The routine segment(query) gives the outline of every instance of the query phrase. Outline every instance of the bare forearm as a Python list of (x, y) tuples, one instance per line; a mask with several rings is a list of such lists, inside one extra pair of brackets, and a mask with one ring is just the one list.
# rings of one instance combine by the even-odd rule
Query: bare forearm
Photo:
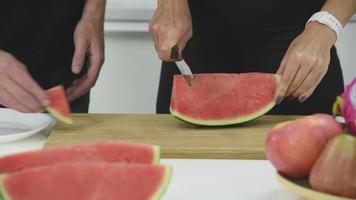
[(157, 0), (157, 5), (161, 5), (159, 4), (169, 1), (177, 1), (175, 2), (179, 1), (183, 2), (188, 3), (188, 0)]
[(87, 19), (94, 20), (97, 22), (102, 23), (104, 20), (105, 14), (105, 10), (106, 0), (87, 0), (85, 4), (84, 10), (82, 15), (82, 19)]
[(326, 11), (327, 11), (333, 15), (341, 22), (344, 27), (356, 11), (356, 0), (327, 0), (325, 4), (323, 6), (321, 10)]

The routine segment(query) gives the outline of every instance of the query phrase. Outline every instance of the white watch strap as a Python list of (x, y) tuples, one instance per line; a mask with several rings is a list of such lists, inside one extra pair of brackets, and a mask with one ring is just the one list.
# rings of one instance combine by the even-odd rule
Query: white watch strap
[(321, 11), (312, 15), (309, 20), (308, 20), (306, 24), (307, 24), (312, 21), (318, 21), (318, 22), (326, 25), (330, 28), (335, 31), (337, 38), (338, 39), (340, 35), (342, 28), (343, 28), (342, 25), (338, 19), (334, 16), (328, 12), (326, 11)]

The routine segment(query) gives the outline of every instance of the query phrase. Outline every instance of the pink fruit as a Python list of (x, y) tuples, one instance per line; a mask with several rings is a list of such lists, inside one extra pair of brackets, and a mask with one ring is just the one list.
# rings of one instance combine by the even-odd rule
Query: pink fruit
[(291, 178), (299, 178), (307, 176), (318, 157), (329, 140), (335, 136), (342, 133), (342, 128), (338, 122), (331, 116), (326, 114), (316, 114), (298, 119), (294, 121), (284, 122), (276, 125), (268, 134), (266, 142), (266, 152), (268, 158), (279, 172)]
[(349, 133), (356, 135), (356, 77), (350, 84), (346, 86), (346, 90), (345, 91), (342, 95), (337, 97), (335, 104), (334, 102), (333, 110), (334, 114), (341, 114), (345, 119), (347, 128)]
[(343, 134), (336, 137), (331, 140), (324, 149), (321, 155), (313, 167), (310, 174), (309, 181), (313, 189), (323, 192), (352, 198), (356, 198), (356, 137), (347, 134)]

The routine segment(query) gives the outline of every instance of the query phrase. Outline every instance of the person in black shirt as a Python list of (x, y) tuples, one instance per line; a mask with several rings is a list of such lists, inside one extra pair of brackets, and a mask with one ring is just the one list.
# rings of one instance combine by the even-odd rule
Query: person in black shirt
[(343, 92), (344, 86), (340, 63), (334, 46), (337, 36), (338, 30), (317, 21), (306, 23), (313, 14), (322, 11), (327, 12), (329, 23), (339, 22), (343, 27), (356, 11), (356, 0), (303, 0), (293, 1), (271, 0), (258, 1), (236, 0), (227, 1), (207, 0), (202, 1), (194, 0), (159, 0), (158, 5), (149, 28), (158, 56), (164, 61), (162, 65), (156, 109), (157, 113), (168, 113), (170, 101), (173, 75), (180, 73), (171, 58), (171, 50), (174, 45), (178, 44), (180, 52), (194, 73), (227, 73), (264, 72), (281, 74), (282, 78), (276, 98), (277, 106), (268, 114), (310, 114), (319, 112), (330, 113), (335, 97)]
[(44, 90), (60, 84), (65, 86), (67, 95), (71, 103), (72, 112), (88, 112), (89, 100), (89, 90), (95, 83), (104, 60), (104, 50), (103, 27), (105, 4), (105, 0), (38, 0), (34, 1), (18, 0), (3, 0), (0, 7), (0, 105), (24, 112), (39, 112), (50, 103)]

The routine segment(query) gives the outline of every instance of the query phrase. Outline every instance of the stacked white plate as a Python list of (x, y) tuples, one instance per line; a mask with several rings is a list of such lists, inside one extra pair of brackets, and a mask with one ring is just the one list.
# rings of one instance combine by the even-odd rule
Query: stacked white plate
[(54, 121), (52, 118), (45, 114), (41, 113), (23, 113), (16, 111), (12, 109), (8, 109), (0, 109), (0, 143), (7, 143), (16, 141), (22, 139), (26, 138), (40, 132), (50, 126)]

